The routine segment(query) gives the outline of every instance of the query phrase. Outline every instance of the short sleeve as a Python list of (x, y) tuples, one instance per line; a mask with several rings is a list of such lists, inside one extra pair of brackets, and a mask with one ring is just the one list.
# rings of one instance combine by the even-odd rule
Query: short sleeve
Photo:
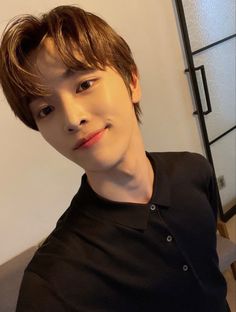
[(219, 196), (217, 183), (213, 167), (209, 161), (202, 155), (197, 153), (193, 153), (198, 161), (198, 165), (195, 165), (195, 168), (198, 168), (198, 175), (202, 176), (201, 177), (201, 180), (203, 184), (203, 187), (206, 192), (206, 194), (210, 204), (216, 221), (218, 216), (219, 206), (220, 201)]
[(49, 283), (33, 272), (26, 271), (23, 278), (21, 285), (18, 299), (17, 303), (16, 312), (65, 312), (70, 310), (65, 305), (62, 298), (61, 298), (51, 289)]

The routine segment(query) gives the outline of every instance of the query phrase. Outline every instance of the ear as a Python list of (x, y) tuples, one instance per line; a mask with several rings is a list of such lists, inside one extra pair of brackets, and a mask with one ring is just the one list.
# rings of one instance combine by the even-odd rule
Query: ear
[(141, 89), (139, 77), (136, 75), (138, 74), (132, 73), (132, 81), (130, 82), (131, 98), (133, 103), (138, 103), (141, 99)]

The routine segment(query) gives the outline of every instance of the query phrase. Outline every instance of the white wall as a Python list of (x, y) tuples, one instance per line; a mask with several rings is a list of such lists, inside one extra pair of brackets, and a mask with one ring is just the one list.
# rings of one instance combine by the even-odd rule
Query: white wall
[[(82, 0), (74, 2), (69, 1), (35, 0), (9, 0), (1, 5), (0, 18), (0, 33), (10, 18), (23, 13), (38, 14), (60, 4), (76, 4), (99, 15), (108, 21), (129, 43), (140, 71), (143, 96), (141, 104), (143, 111), (143, 124), (142, 129), (147, 151), (162, 151), (185, 150), (203, 153), (197, 122), (192, 114), (194, 110), (187, 80), (184, 71), (185, 67), (179, 39), (173, 5), (171, 0)], [(1, 250), (0, 259), (0, 264), (40, 241), (53, 229), (58, 218), (68, 206), (72, 197), (79, 187), (82, 170), (77, 166), (54, 151), (41, 137), (39, 133), (29, 129), (15, 118), (1, 92), (0, 93), (0, 140), (1, 144), (0, 165), (0, 246)]]

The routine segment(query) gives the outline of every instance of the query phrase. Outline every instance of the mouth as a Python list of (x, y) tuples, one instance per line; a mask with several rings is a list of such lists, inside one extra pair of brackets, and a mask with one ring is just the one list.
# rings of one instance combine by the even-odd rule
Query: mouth
[(79, 140), (78, 140), (73, 149), (73, 150), (77, 150), (81, 148), (87, 148), (98, 142), (103, 135), (106, 130), (109, 127), (105, 127), (105, 128), (100, 129), (93, 132), (89, 134), (83, 138)]

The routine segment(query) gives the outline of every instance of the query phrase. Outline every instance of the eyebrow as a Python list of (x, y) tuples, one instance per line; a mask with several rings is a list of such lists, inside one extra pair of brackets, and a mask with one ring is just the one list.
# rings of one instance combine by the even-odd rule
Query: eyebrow
[(69, 78), (75, 75), (76, 74), (80, 73), (81, 75), (84, 74), (91, 72), (93, 72), (97, 70), (96, 68), (89, 68), (83, 69), (83, 68), (76, 70), (77, 69), (67, 68), (64, 72), (63, 74), (62, 72), (61, 78)]
[(70, 68), (67, 68), (64, 72), (63, 74), (62, 72), (61, 78), (69, 78), (74, 75), (76, 74), (74, 73), (78, 72)]

